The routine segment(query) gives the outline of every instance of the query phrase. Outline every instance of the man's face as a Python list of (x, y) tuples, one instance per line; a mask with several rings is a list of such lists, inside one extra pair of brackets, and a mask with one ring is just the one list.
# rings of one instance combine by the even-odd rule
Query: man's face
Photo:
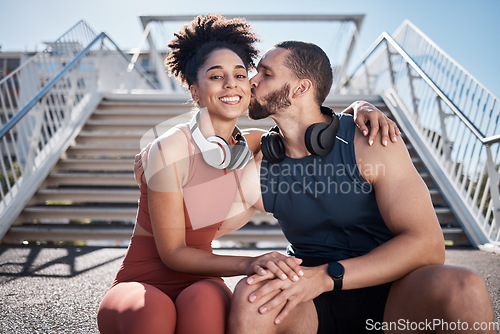
[(264, 55), (257, 66), (257, 74), (250, 80), (252, 95), (248, 112), (250, 118), (255, 119), (261, 119), (277, 113), (279, 111), (285, 109), (291, 105), (290, 94), (290, 83), (294, 78), (292, 73), (284, 64), (284, 60), (290, 51), (282, 48), (273, 48)]
[(290, 90), (290, 84), (285, 83), (282, 87), (271, 92), (262, 98), (262, 102), (257, 101), (257, 99), (253, 97), (250, 102), (248, 110), (248, 114), (250, 118), (256, 120), (265, 118), (273, 114), (276, 114), (280, 110), (285, 109), (292, 104), (291, 103), (289, 98)]

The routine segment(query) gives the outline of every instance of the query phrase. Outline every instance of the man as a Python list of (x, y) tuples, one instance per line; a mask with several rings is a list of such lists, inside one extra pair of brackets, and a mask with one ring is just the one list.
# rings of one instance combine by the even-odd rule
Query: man
[[(274, 213), (291, 244), (289, 253), (303, 260), (302, 275), (293, 279), (276, 279), (270, 274), (253, 276), (239, 282), (235, 290), (229, 324), (229, 333), (330, 333), (421, 332), (474, 332), (473, 323), (482, 324), (493, 321), (493, 312), (485, 284), (479, 276), (467, 270), (444, 266), (444, 246), (442, 234), (426, 187), (414, 168), (402, 141), (388, 144), (387, 131), (379, 139), (366, 141), (348, 116), (339, 117), (339, 128), (330, 140), (336, 143), (326, 155), (312, 155), (304, 139), (311, 125), (317, 123), (334, 124), (334, 118), (321, 108), (332, 83), (331, 66), (325, 53), (315, 45), (299, 42), (282, 42), (268, 51), (260, 61), (257, 75), (251, 79), (253, 95), (248, 115), (253, 118), (273, 117), (279, 128), (271, 142), (279, 137), (284, 148), (283, 160), (273, 163), (261, 154), (256, 157), (255, 175), (248, 171), (242, 178), (242, 202), (235, 212), (257, 209)], [(239, 226), (251, 216), (245, 212), (227, 220), (223, 227), (229, 231)], [(140, 183), (142, 173), (140, 161), (144, 151), (136, 157), (136, 177)], [(371, 109), (369, 104), (356, 101), (350, 109)], [(287, 277), (293, 277), (287, 264), (280, 265)]]
[(251, 80), (253, 95), (249, 111), (250, 118), (272, 117), (280, 129), (272, 140), (281, 140), (285, 155), (277, 159), (264, 157), (261, 164), (257, 158), (263, 196), (254, 206), (274, 214), (291, 244), (289, 254), (303, 259), (302, 276), (294, 280), (255, 275), (240, 281), (235, 289), (229, 324), (229, 333), (331, 333), (414, 332), (493, 333), (494, 329), (484, 330), (486, 324), (493, 321), (493, 313), (486, 286), (479, 276), (469, 271), (444, 265), (444, 245), (442, 233), (430, 199), (428, 190), (412, 164), (403, 142), (391, 143), (387, 149), (377, 139), (372, 146), (368, 145), (347, 115), (341, 118), (332, 151), (324, 156), (312, 155), (304, 138), (312, 124), (320, 122), (331, 124), (333, 118), (320, 108), (332, 83), (331, 68), (326, 54), (316, 45), (300, 42), (284, 42), (276, 45), (264, 55), (258, 66), (258, 73)]

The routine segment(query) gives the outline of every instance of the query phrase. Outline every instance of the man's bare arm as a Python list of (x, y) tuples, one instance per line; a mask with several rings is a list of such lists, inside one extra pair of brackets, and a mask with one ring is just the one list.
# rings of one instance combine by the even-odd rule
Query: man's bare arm
[(368, 147), (363, 139), (355, 134), (355, 150), (358, 166), (362, 174), (374, 187), (378, 207), (386, 225), (395, 237), (363, 256), (339, 262), (345, 267), (344, 284), (344, 289), (352, 289), (381, 284), (398, 279), (421, 266), (433, 264), (442, 264), (444, 260), (444, 242), (442, 232), (432, 204), (428, 189), (412, 163), (410, 157), (403, 141), (392, 144), (390, 150), (379, 147)]
[[(373, 184), (379, 209), (388, 228), (394, 233), (395, 237), (363, 256), (339, 261), (345, 268), (343, 289), (354, 289), (381, 284), (399, 279), (410, 272), (425, 265), (444, 263), (444, 245), (442, 233), (430, 199), (428, 190), (412, 164), (408, 153), (402, 140), (390, 145), (389, 149), (382, 146), (377, 139), (371, 148), (361, 135), (355, 132), (355, 147), (358, 166), (365, 179)], [(305, 276), (297, 282), (280, 282), (271, 280), (249, 296), (253, 303), (274, 290), (283, 290), (278, 295), (263, 305), (261, 309), (271, 310), (287, 301), (276, 320), (280, 322), (299, 303), (311, 300), (322, 293), (333, 289), (333, 281), (326, 271), (326, 265), (304, 269)], [(254, 282), (263, 281), (264, 276), (258, 279), (253, 275)]]

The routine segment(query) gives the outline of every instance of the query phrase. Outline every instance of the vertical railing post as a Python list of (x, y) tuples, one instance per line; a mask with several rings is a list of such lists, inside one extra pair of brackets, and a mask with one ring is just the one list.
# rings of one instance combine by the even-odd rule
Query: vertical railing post
[[(41, 71), (42, 65), (37, 61), (31, 61), (19, 71), (18, 78), (18, 88), (19, 90), (18, 99), (15, 111), (16, 112), (22, 108), (29, 100), (31, 96), (35, 94), (41, 87), (40, 80), (37, 74)], [(18, 157), (18, 162), (23, 170), (24, 171), (28, 163), (29, 159), (32, 135), (34, 126), (36, 122), (33, 115), (29, 115), (19, 122), (16, 128), (18, 141), (17, 144), (25, 148), (23, 155)], [(42, 57), (46, 57), (46, 53), (41, 53)], [(23, 62), (28, 61), (25, 58)]]
[(437, 96), (436, 97), (438, 107), (440, 123), (442, 145), (446, 161), (450, 162), (451, 160), (451, 147), (452, 143), (449, 139), (446, 127), (446, 125), (445, 121), (447, 117), (452, 115), (450, 115), (445, 113), (443, 110), (441, 103), (441, 97)]
[(372, 86), (371, 83), (370, 79), (370, 75), (368, 71), (368, 66), (367, 68), (366, 63), (363, 63), (363, 64), (365, 68), (365, 75), (367, 84), (368, 94), (373, 94)]
[(394, 88), (396, 84), (394, 72), (392, 60), (392, 55), (394, 54), (390, 52), (390, 48), (388, 43), (387, 40), (385, 40), (386, 44), (386, 48), (388, 61), (390, 73), (392, 88)]
[(357, 41), (358, 36), (361, 26), (363, 19), (359, 20), (356, 20), (355, 22), (353, 35), (349, 46), (343, 63), (339, 74), (337, 77), (335, 85), (335, 93), (338, 93), (340, 90), (340, 83), (345, 81), (346, 77), (347, 68), (348, 68), (353, 51)]
[(157, 79), (162, 89), (168, 92), (172, 92), (172, 88), (167, 76), (166, 71), (162, 58), (156, 48), (151, 34), (148, 34), (147, 38), (150, 48), (150, 58), (155, 68)]
[(152, 22), (148, 23), (144, 29), (143, 35), (142, 35), (139, 46), (138, 46), (133, 55), (127, 69), (127, 75), (125, 89), (130, 90), (133, 85), (133, 76), (132, 76), (135, 65), (141, 53), (142, 48), (150, 33)]
[(419, 115), (418, 108), (418, 99), (416, 96), (415, 91), (414, 84), (413, 80), (417, 77), (413, 76), (413, 75), (411, 71), (411, 67), (409, 63), (406, 63), (407, 71), (409, 82), (411, 96), (414, 113), (417, 117)]
[(500, 229), (500, 192), (499, 188), (500, 184), (500, 175), (498, 171), (495, 163), (492, 156), (491, 149), (491, 145), (486, 145), (487, 163), (487, 167), (488, 173), (490, 180), (489, 185), (490, 183), (490, 189), (491, 199), (493, 207), (493, 217), (494, 221), (493, 223), (497, 229)]
[(69, 78), (68, 82), (70, 87), (63, 87), (61, 94), (65, 94), (64, 95), (67, 100), (66, 106), (67, 105), (68, 106), (70, 110), (67, 110), (68, 120), (67, 119), (68, 123), (70, 121), (71, 111), (73, 106), (77, 104), (76, 97), (77, 93), (79, 73), (78, 69), (79, 63), (75, 68), (75, 69), (70, 71), (68, 74)]
[(96, 57), (95, 56), (94, 69), (95, 74), (96, 72), (97, 78), (96, 85), (97, 85), (96, 89), (100, 90), (104, 88), (103, 79), (104, 75), (101, 73), (103, 66), (102, 67), (104, 57), (105, 43), (104, 39), (103, 37), (100, 41)]

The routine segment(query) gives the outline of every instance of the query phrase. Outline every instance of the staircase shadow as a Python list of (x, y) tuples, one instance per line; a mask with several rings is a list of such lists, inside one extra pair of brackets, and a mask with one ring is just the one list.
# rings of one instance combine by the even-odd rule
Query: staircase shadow
[(10, 282), (20, 278), (32, 277), (43, 278), (72, 278), (112, 263), (123, 259), (126, 249), (122, 248), (109, 249), (109, 248), (87, 246), (83, 247), (69, 246), (71, 247), (47, 247), (35, 246), (31, 247), (23, 246), (0, 246), (0, 284)]

